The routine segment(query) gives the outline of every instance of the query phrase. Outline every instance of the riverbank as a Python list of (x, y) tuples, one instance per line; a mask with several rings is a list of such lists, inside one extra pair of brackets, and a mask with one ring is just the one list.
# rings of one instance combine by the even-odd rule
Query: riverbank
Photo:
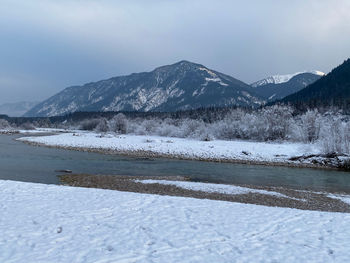
[(230, 185), (190, 182), (188, 178), (182, 177), (155, 177), (139, 176), (141, 177), (119, 176), (91, 175), (81, 175), (67, 174), (60, 176), (60, 181), (65, 185), (79, 187), (96, 188), (141, 193), (174, 196), (188, 197), (202, 199), (219, 200), (224, 201), (279, 207), (295, 208), (305, 210), (310, 210), (334, 212), (350, 212), (350, 203), (343, 201), (350, 199), (350, 195), (346, 195), (339, 193), (330, 193), (307, 191), (288, 189), (281, 187), (262, 187), (247, 185)]
[(0, 135), (19, 135), (19, 134), (27, 136), (45, 136), (56, 135), (61, 133), (74, 132), (63, 129), (47, 128), (36, 128), (34, 129), (26, 129), (28, 130), (20, 129), (0, 129)]
[(163, 262), (231, 262), (235, 261), (246, 262), (346, 262), (350, 256), (349, 244), (350, 238), (350, 213), (335, 213), (271, 207), (201, 199), (155, 195), (95, 189), (5, 181), (0, 181), (0, 207), (2, 211), (0, 221), (0, 262), (86, 262)]
[(51, 136), (27, 137), (20, 138), (19, 140), (33, 145), (42, 146), (54, 147), (72, 150), (96, 152), (106, 154), (118, 154), (122, 155), (153, 158), (158, 157), (192, 160), (262, 165), (312, 168), (335, 169), (342, 168), (349, 158), (348, 156), (341, 156), (334, 154), (323, 155), (318, 145), (313, 144), (291, 143), (273, 143), (242, 141), (222, 141), (218, 140), (208, 141), (201, 141), (193, 139), (188, 139), (168, 137), (103, 134), (88, 132), (75, 132), (73, 133), (65, 133)]

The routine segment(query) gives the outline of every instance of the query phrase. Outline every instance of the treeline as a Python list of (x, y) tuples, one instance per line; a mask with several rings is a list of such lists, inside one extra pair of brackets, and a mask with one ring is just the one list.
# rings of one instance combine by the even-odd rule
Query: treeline
[[(212, 122), (217, 120), (228, 113), (232, 110), (239, 108), (235, 106), (233, 107), (216, 107), (200, 108), (191, 110), (172, 112), (123, 112), (125, 111), (117, 112), (76, 112), (68, 114), (64, 116), (42, 117), (9, 117), (5, 115), (0, 115), (0, 119), (5, 119), (10, 123), (19, 126), (26, 122), (32, 123), (39, 127), (56, 127), (61, 126), (62, 122), (75, 123), (82, 121), (86, 119), (90, 119), (103, 118), (110, 119), (119, 113), (122, 113), (129, 118), (133, 119), (136, 118), (157, 118), (164, 119), (168, 118), (175, 119), (182, 119), (186, 118), (193, 119), (200, 119), (206, 122)], [(245, 108), (245, 110), (252, 110), (249, 108)]]
[(300, 111), (304, 111), (311, 108), (316, 109), (323, 108), (336, 107), (342, 110), (348, 114), (350, 114), (350, 58), (341, 65), (332, 70), (331, 72), (317, 81), (298, 92), (290, 95), (286, 97), (279, 101), (279, 103), (290, 103)]
[(320, 112), (317, 110), (309, 110), (303, 113), (299, 113), (289, 106), (275, 105), (270, 107), (266, 107), (256, 110), (238, 108), (230, 110), (221, 115), (217, 115), (209, 121), (204, 121), (202, 117), (197, 118), (179, 117), (174, 118), (154, 115), (150, 115), (146, 118), (144, 117), (128, 116), (122, 113), (115, 115), (111, 118), (101, 117), (88, 119), (70, 124), (66, 123), (67, 127), (105, 133), (110, 132), (121, 134), (148, 135), (199, 139), (208, 141), (217, 139), (224, 140), (238, 140), (267, 141), (315, 143), (319, 143), (325, 153), (333, 153), (350, 154), (350, 121), (349, 116), (345, 115), (340, 111), (331, 110), (324, 112)]

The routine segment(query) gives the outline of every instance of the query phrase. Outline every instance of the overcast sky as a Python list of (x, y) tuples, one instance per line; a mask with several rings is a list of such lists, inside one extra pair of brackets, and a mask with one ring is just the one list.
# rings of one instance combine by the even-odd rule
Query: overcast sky
[(171, 64), (184, 59), (199, 63), (249, 83), (274, 74), (283, 74), (315, 69), (327, 72), (350, 57), (350, 0), (297, 0), (291, 1), (269, 0), (147, 0), (31, 0), (0, 0), (0, 103), (43, 100), (68, 86), (86, 83), (124, 74), (143, 71), (149, 71), (160, 65)]

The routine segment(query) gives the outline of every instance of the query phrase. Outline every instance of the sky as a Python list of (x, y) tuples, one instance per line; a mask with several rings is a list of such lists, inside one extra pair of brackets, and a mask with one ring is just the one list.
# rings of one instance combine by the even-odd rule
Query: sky
[(350, 56), (350, 0), (297, 0), (291, 1), (269, 0), (146, 0), (31, 0), (0, 0), (0, 103), (24, 101), (41, 101), (68, 87), (135, 72), (150, 71), (159, 66), (174, 63), (181, 60), (189, 60), (230, 75), (247, 83), (251, 83), (273, 74), (285, 74), (308, 70), (319, 70), (327, 73)]

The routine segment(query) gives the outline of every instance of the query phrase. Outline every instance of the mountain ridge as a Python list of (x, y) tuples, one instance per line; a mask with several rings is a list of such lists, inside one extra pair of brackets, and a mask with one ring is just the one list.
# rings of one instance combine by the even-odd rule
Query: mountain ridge
[(284, 98), (275, 103), (288, 103), (296, 106), (302, 109), (309, 108), (313, 108), (319, 106), (339, 106), (348, 109), (350, 108), (350, 59), (347, 59), (340, 65), (335, 68), (328, 74), (299, 92), (295, 93)]
[(208, 68), (200, 64), (182, 60), (176, 63), (159, 67), (149, 72), (133, 73), (129, 75), (114, 77), (108, 79), (95, 82), (91, 82), (81, 86), (72, 86), (67, 88), (36, 106), (25, 114), (25, 116), (53, 116), (62, 115), (76, 111), (172, 111), (193, 109), (202, 107), (247, 106), (261, 106), (264, 102), (260, 97), (256, 95), (249, 85), (241, 81), (230, 76)]
[(210, 69), (203, 65), (184, 60), (175, 63), (158, 67), (151, 71), (113, 77), (107, 79), (89, 83), (82, 85), (70, 86), (37, 105), (23, 115), (27, 117), (44, 117), (64, 115), (77, 111), (86, 112), (99, 111), (103, 112), (112, 111), (139, 111), (143, 112), (154, 111), (165, 111), (170, 112), (195, 109), (205, 107), (228, 107), (232, 106), (259, 107), (276, 100), (280, 100), (289, 95), (299, 91), (318, 80), (325, 73), (318, 71), (306, 71), (283, 75), (274, 75), (253, 83), (249, 85), (229, 75)]
[(268, 76), (268, 77), (258, 81), (254, 82), (251, 84), (250, 85), (255, 88), (256, 87), (263, 86), (267, 84), (281, 84), (289, 81), (294, 77), (301, 74), (308, 73), (320, 76), (322, 76), (326, 75), (325, 73), (317, 70), (313, 70), (309, 71), (303, 71), (290, 74), (276, 75)]
[(323, 76), (324, 76), (324, 73), (317, 71), (307, 71), (286, 75), (276, 75), (274, 80), (272, 76), (256, 82), (251, 85), (256, 94), (260, 96), (268, 102), (281, 99), (285, 97), (301, 90), (313, 83)]

